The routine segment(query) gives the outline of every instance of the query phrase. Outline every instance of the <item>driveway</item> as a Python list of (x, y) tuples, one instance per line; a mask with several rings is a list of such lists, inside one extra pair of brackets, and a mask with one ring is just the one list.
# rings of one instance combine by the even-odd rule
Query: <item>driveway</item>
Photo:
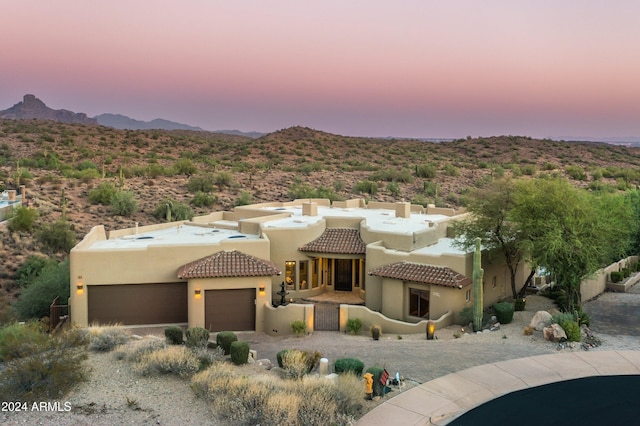
[(590, 328), (593, 332), (611, 335), (617, 335), (640, 336), (640, 284), (636, 284), (627, 291), (627, 293), (612, 293), (608, 292), (602, 294), (591, 301), (584, 303), (583, 309), (591, 317), (591, 324)]

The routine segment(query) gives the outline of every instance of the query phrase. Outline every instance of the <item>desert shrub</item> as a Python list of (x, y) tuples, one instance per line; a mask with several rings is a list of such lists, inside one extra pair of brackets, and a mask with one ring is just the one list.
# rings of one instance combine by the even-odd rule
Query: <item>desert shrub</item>
[(582, 167), (570, 165), (565, 167), (565, 173), (570, 177), (575, 180), (583, 181), (587, 179), (587, 177), (586, 173)]
[(526, 299), (524, 298), (517, 298), (514, 303), (515, 312), (516, 311), (524, 311), (526, 306)]
[(307, 355), (305, 352), (298, 350), (289, 350), (283, 353), (281, 358), (282, 362), (282, 368), (286, 371), (287, 377), (295, 379), (301, 379), (309, 370), (307, 359)]
[(23, 232), (32, 233), (34, 229), (34, 225), (39, 216), (38, 210), (23, 206), (13, 207), (8, 218), (7, 227), (12, 232)]
[(169, 198), (161, 201), (156, 205), (152, 213), (153, 217), (159, 220), (164, 220), (168, 222), (173, 221), (189, 220), (193, 218), (194, 214), (192, 209), (187, 205)]
[(470, 323), (473, 322), (473, 308), (471, 307), (464, 307), (459, 314), (459, 321), (461, 325), (466, 326)]
[(243, 341), (235, 341), (231, 343), (230, 350), (230, 355), (232, 362), (236, 365), (240, 365), (248, 363), (248, 359), (250, 348), (248, 343)]
[(630, 268), (627, 267), (623, 267), (621, 271), (624, 279), (630, 277), (631, 273), (631, 272)]
[(164, 332), (167, 342), (171, 345), (181, 345), (183, 342), (183, 331), (181, 327), (177, 326), (169, 326), (165, 328)]
[(371, 373), (373, 376), (373, 392), (374, 396), (382, 396), (384, 389), (382, 384), (380, 381), (381, 376), (384, 370), (383, 368), (377, 367), (368, 367), (365, 373)]
[(453, 177), (458, 176), (460, 175), (460, 171), (458, 168), (451, 164), (446, 164), (443, 168), (445, 175)]
[(176, 161), (173, 166), (177, 174), (190, 175), (194, 174), (197, 170), (197, 168), (193, 162), (193, 161), (187, 158), (181, 158)]
[(36, 233), (36, 238), (42, 247), (42, 250), (49, 254), (58, 253), (69, 253), (76, 243), (75, 233), (73, 232), (69, 223), (63, 220), (59, 220), (54, 222), (42, 225), (40, 229)]
[(339, 374), (346, 373), (351, 373), (357, 376), (361, 376), (364, 369), (364, 364), (361, 360), (354, 358), (340, 358), (335, 361), (334, 366), (334, 371)]
[(238, 340), (237, 336), (235, 333), (228, 331), (221, 331), (216, 336), (216, 344), (224, 349), (224, 355), (228, 355), (230, 352), (231, 343)]
[(354, 191), (360, 193), (364, 193), (368, 194), (372, 196), (377, 194), (378, 192), (378, 186), (376, 182), (368, 181), (370, 180), (364, 180), (366, 181), (361, 181), (357, 182), (354, 188)]
[(148, 338), (138, 341), (130, 342), (130, 344), (121, 346), (113, 351), (116, 358), (121, 360), (124, 359), (131, 362), (139, 362), (143, 356), (148, 353), (164, 349), (168, 346), (165, 341), (159, 338), (153, 338)]
[(193, 193), (203, 192), (204, 193), (209, 193), (213, 191), (215, 183), (215, 175), (208, 173), (204, 174), (201, 174), (190, 177), (187, 186), (188, 190)]
[(200, 361), (192, 351), (184, 346), (169, 346), (163, 349), (143, 354), (140, 359), (134, 366), (134, 370), (143, 376), (147, 376), (161, 374), (172, 374), (183, 377), (187, 377), (192, 375), (199, 370)]
[(296, 320), (291, 323), (291, 328), (295, 335), (297, 336), (301, 336), (305, 334), (306, 330), (306, 324), (304, 321), (300, 320)]
[(118, 191), (112, 196), (111, 201), (111, 207), (112, 211), (115, 215), (124, 216), (128, 217), (137, 211), (138, 204), (132, 191)]
[(234, 206), (238, 206), (249, 205), (252, 203), (252, 196), (250, 192), (246, 191), (241, 191), (240, 196), (235, 200), (234, 205)]
[(127, 342), (130, 337), (130, 331), (119, 326), (92, 326), (88, 328), (89, 342), (88, 348), (93, 351), (100, 352), (107, 352), (112, 350), (118, 346)]
[(359, 318), (350, 318), (347, 320), (346, 327), (346, 331), (351, 334), (356, 335), (360, 334), (363, 324), (361, 319)]
[(51, 263), (47, 264), (29, 286), (24, 289), (17, 300), (14, 305), (16, 312), (21, 319), (26, 319), (48, 317), (50, 313), (50, 306), (53, 300), (58, 296), (65, 302), (70, 296), (70, 275), (69, 262), (68, 258), (64, 261), (59, 263)]
[(207, 348), (210, 335), (209, 330), (201, 327), (194, 327), (186, 330), (186, 343), (187, 347), (192, 348)]
[(44, 332), (44, 326), (39, 321), (31, 321), (26, 323), (22, 324), (16, 322), (0, 328), (0, 361), (5, 362), (17, 358), (21, 358), (27, 356), (32, 353), (37, 352), (38, 348), (43, 346), (49, 338)]
[(216, 197), (200, 191), (195, 194), (193, 198), (190, 202), (193, 205), (197, 207), (212, 207), (216, 201)]
[(214, 176), (214, 181), (215, 185), (219, 187), (219, 188), (232, 186), (233, 180), (233, 176), (231, 173), (225, 172), (219, 172), (221, 173), (216, 173)]
[(576, 310), (574, 312), (574, 318), (576, 322), (580, 325), (586, 325), (587, 327), (590, 326), (590, 317), (587, 313), (582, 310), (582, 307), (578, 306)]
[(504, 302), (500, 302), (493, 305), (494, 312), (498, 322), (502, 324), (507, 324), (511, 322), (513, 318), (514, 310), (514, 306), (512, 303)]
[(389, 182), (386, 186), (386, 190), (394, 196), (398, 196), (399, 195), (401, 191), (399, 185), (395, 182)]
[(37, 278), (45, 267), (49, 264), (56, 264), (55, 260), (53, 259), (35, 255), (29, 255), (16, 271), (16, 285), (23, 287), (29, 285)]
[(610, 274), (610, 279), (612, 283), (617, 283), (622, 281), (623, 277), (623, 275), (621, 271), (612, 271)]
[[(26, 341), (29, 341), (29, 353), (10, 359), (2, 364), (2, 380), (0, 380), (0, 395), (25, 402), (59, 399), (75, 385), (86, 378), (86, 373), (83, 361), (88, 357), (82, 346), (83, 342), (75, 331), (62, 333), (58, 336), (52, 336), (40, 331), (41, 337), (33, 334), (37, 329), (27, 330), (23, 329), (17, 334), (23, 334), (22, 346), (24, 350)], [(10, 333), (15, 337), (16, 329), (3, 333), (6, 339)]]
[(437, 174), (437, 170), (435, 166), (431, 164), (422, 164), (424, 165), (420, 165), (416, 166), (416, 173), (417, 177), (422, 178), (430, 179), (435, 178)]
[(560, 324), (563, 329), (564, 330), (568, 340), (574, 342), (581, 342), (581, 332), (580, 327), (576, 321), (570, 320), (569, 321), (565, 321), (561, 324)]
[(95, 188), (90, 190), (88, 194), (88, 198), (90, 203), (95, 204), (110, 205), (113, 195), (118, 192), (116, 188), (113, 183), (109, 182), (103, 182)]

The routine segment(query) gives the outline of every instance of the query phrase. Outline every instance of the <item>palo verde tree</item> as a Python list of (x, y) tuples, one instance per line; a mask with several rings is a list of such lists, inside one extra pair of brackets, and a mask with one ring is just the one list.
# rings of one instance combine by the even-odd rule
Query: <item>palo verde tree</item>
[(621, 194), (598, 195), (573, 187), (564, 179), (546, 179), (518, 180), (514, 193), (513, 205), (509, 219), (516, 224), (519, 233), (518, 244), (523, 252), (529, 253), (533, 262), (545, 268), (553, 277), (557, 286), (564, 290), (566, 297), (564, 311), (571, 312), (581, 305), (580, 285), (583, 280), (610, 262), (625, 255), (628, 248), (633, 225), (631, 209)]
[(515, 182), (509, 179), (500, 179), (472, 192), (467, 200), (467, 207), (470, 214), (467, 219), (458, 221), (452, 225), (456, 236), (454, 244), (468, 252), (472, 251), (475, 246), (476, 239), (480, 238), (482, 247), (487, 250), (489, 256), (499, 255), (503, 257), (510, 274), (510, 281), (513, 298), (517, 298), (517, 286), (516, 280), (518, 269), (526, 254), (525, 247), (519, 240), (521, 234), (516, 223), (511, 222), (508, 218), (514, 206), (514, 192), (516, 187)]

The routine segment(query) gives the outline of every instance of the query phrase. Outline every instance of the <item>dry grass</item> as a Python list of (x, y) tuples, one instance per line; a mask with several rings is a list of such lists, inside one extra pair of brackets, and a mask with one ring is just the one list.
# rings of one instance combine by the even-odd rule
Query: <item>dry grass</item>
[(169, 346), (163, 349), (148, 352), (140, 355), (139, 360), (133, 367), (134, 371), (144, 376), (160, 374), (173, 374), (182, 377), (189, 377), (198, 371), (200, 365), (200, 361), (196, 355), (189, 349), (183, 346)]
[(93, 351), (104, 352), (108, 352), (125, 343), (129, 340), (131, 333), (130, 331), (117, 324), (104, 326), (98, 325), (92, 325), (86, 329), (89, 339), (89, 344), (88, 348)]

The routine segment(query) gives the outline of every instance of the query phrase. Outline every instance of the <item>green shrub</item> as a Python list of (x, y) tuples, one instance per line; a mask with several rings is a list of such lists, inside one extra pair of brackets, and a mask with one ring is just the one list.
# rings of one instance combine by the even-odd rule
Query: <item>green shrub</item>
[(577, 321), (579, 325), (586, 325), (588, 328), (590, 325), (590, 317), (587, 313), (582, 310), (582, 307), (578, 306), (576, 310), (574, 312), (574, 319)]
[(21, 319), (39, 319), (45, 317), (49, 317), (51, 303), (58, 295), (62, 301), (68, 300), (70, 293), (70, 275), (69, 262), (68, 258), (64, 261), (57, 264), (53, 262), (46, 265), (30, 285), (24, 289), (17, 300), (14, 305), (16, 312)]
[(39, 216), (38, 210), (23, 206), (18, 206), (13, 208), (8, 218), (7, 228), (12, 232), (23, 232), (32, 233), (34, 229), (34, 225)]
[(360, 193), (366, 193), (372, 196), (377, 194), (378, 192), (378, 186), (376, 182), (368, 181), (370, 180), (364, 180), (366, 181), (361, 181), (357, 182), (354, 188), (354, 191)]
[(192, 200), (189, 202), (193, 205), (197, 207), (212, 207), (216, 201), (216, 197), (200, 191), (196, 193)]
[(359, 318), (350, 318), (347, 320), (346, 327), (346, 331), (351, 334), (356, 335), (360, 334), (363, 324), (361, 319)]
[(473, 322), (473, 308), (471, 307), (465, 307), (460, 311), (459, 316), (459, 321), (461, 325), (466, 326), (470, 323)]
[(113, 196), (118, 192), (116, 188), (113, 183), (109, 182), (102, 182), (99, 186), (89, 191), (88, 196), (90, 203), (95, 204), (110, 205)]
[(111, 200), (111, 204), (112, 212), (116, 215), (128, 217), (137, 211), (138, 204), (132, 191), (118, 191), (112, 196)]
[(36, 238), (41, 245), (43, 251), (50, 254), (63, 252), (68, 254), (75, 245), (76, 241), (75, 233), (73, 232), (69, 223), (63, 220), (59, 220), (54, 222), (42, 225), (40, 229), (36, 233)]
[(169, 198), (161, 201), (156, 205), (152, 213), (153, 217), (159, 220), (164, 220), (168, 222), (173, 221), (189, 220), (193, 218), (194, 214), (192, 209), (187, 205)]
[(101, 327), (91, 327), (88, 329), (89, 337), (89, 344), (88, 348), (93, 351), (102, 352), (107, 352), (112, 350), (116, 347), (129, 341), (130, 335), (130, 330), (117, 326), (105, 326)]
[(612, 283), (617, 283), (622, 281), (623, 279), (623, 273), (619, 271), (612, 271), (610, 274), (610, 279)]
[(207, 348), (210, 334), (209, 330), (201, 327), (194, 327), (186, 330), (186, 343), (187, 347), (192, 348)]
[(164, 332), (167, 342), (171, 345), (181, 345), (183, 342), (183, 331), (181, 327), (177, 326), (169, 326), (165, 328)]
[(44, 326), (38, 321), (31, 321), (24, 324), (13, 323), (0, 328), (0, 361), (5, 362), (17, 358), (23, 358), (35, 352), (46, 343), (49, 337), (44, 331)]
[(417, 177), (422, 178), (431, 179), (437, 176), (437, 170), (435, 166), (431, 164), (422, 164), (424, 165), (420, 165), (416, 166), (416, 173)]
[(497, 320), (501, 324), (507, 324), (511, 322), (513, 318), (514, 310), (514, 306), (512, 303), (504, 302), (500, 302), (493, 305), (493, 307)]
[(19, 287), (24, 287), (32, 283), (40, 274), (47, 264), (56, 264), (55, 260), (51, 258), (47, 258), (35, 255), (29, 255), (16, 271), (16, 282)]
[(623, 269), (622, 267), (622, 272), (623, 278), (627, 278), (631, 275), (631, 271), (630, 268), (626, 267), (624, 267)]
[(580, 327), (576, 321), (571, 320), (569, 321), (565, 321), (561, 324), (560, 324), (563, 329), (564, 330), (568, 340), (574, 342), (581, 342), (581, 332)]
[(526, 299), (524, 298), (517, 298), (515, 301), (515, 307), (514, 305), (515, 311), (524, 311), (526, 306)]
[(237, 336), (235, 333), (228, 331), (221, 331), (216, 336), (216, 344), (223, 349), (225, 355), (229, 355), (231, 345), (233, 342), (238, 340)]
[(215, 182), (215, 178), (213, 174), (208, 173), (206, 174), (201, 174), (190, 177), (187, 186), (188, 190), (193, 193), (198, 193), (200, 192), (205, 193), (209, 193), (213, 191)]
[(241, 191), (240, 196), (235, 200), (234, 205), (235, 206), (239, 206), (248, 205), (252, 204), (252, 196), (250, 192), (246, 191)]
[[(15, 358), (10, 359), (2, 364), (2, 380), (0, 380), (0, 394), (13, 400), (27, 402), (32, 402), (46, 400), (57, 400), (79, 382), (86, 379), (86, 371), (83, 361), (88, 357), (82, 347), (84, 340), (79, 337), (75, 330), (68, 331), (58, 336), (50, 336), (41, 331), (42, 335), (38, 337), (33, 334), (34, 330), (26, 331), (22, 329), (17, 333), (25, 338), (21, 340), (23, 350), (29, 345), (29, 352)], [(17, 331), (13, 329), (0, 334), (6, 339), (9, 335)]]
[(370, 333), (371, 337), (375, 340), (379, 340), (379, 338), (382, 332), (381, 326), (377, 324), (373, 324), (370, 328)]
[(369, 367), (365, 373), (371, 373), (373, 376), (373, 392), (374, 396), (382, 396), (384, 390), (383, 385), (380, 381), (381, 376), (384, 370), (383, 368), (377, 367)]
[(300, 320), (296, 320), (291, 323), (291, 328), (295, 335), (297, 336), (301, 336), (305, 334), (306, 330), (306, 324), (304, 321)]
[(177, 173), (177, 174), (192, 175), (197, 171), (197, 167), (194, 165), (193, 161), (187, 158), (181, 158), (175, 162), (174, 167)]
[(334, 371), (339, 374), (346, 373), (352, 373), (357, 376), (361, 376), (364, 369), (364, 364), (361, 360), (353, 358), (340, 358), (335, 361), (334, 366)]
[(230, 346), (230, 353), (232, 362), (236, 365), (240, 365), (248, 363), (248, 357), (250, 350), (249, 343), (242, 341), (233, 341)]

